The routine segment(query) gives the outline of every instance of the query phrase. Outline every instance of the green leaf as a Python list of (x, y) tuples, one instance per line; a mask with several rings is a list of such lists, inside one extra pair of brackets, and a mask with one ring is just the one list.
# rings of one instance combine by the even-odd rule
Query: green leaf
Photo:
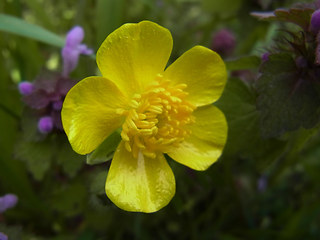
[(256, 56), (247, 56), (239, 58), (232, 60), (230, 60), (226, 61), (226, 65), (228, 70), (231, 71), (239, 70), (252, 69), (257, 69), (261, 63), (261, 58)]
[(256, 96), (252, 89), (251, 89), (240, 80), (236, 78), (230, 78), (222, 96), (216, 104), (224, 113), (226, 117), (228, 125), (228, 140), (224, 152), (224, 156), (230, 156), (239, 155), (243, 157), (261, 161), (257, 163), (262, 167), (266, 167), (271, 161), (276, 160), (282, 152), (286, 144), (286, 142), (275, 139), (262, 139), (259, 124), (260, 115), (255, 106)]
[(20, 36), (31, 38), (38, 41), (51, 45), (59, 47), (63, 47), (65, 42), (64, 38), (61, 37), (39, 26), (32, 24), (29, 23), (21, 19), (8, 15), (4, 14), (0, 14), (0, 31), (3, 31), (19, 35)]
[(87, 155), (87, 164), (92, 165), (101, 163), (107, 161), (111, 159), (113, 155), (113, 153), (116, 149), (121, 139), (121, 137), (120, 135), (117, 131), (112, 134), (93, 152)]
[(302, 127), (308, 129), (314, 127), (319, 121), (320, 113), (319, 109), (320, 103), (320, 97), (309, 75), (300, 74), (296, 68), (295, 62), (289, 54), (274, 54), (269, 57), (269, 61), (266, 62), (261, 69), (262, 73), (261, 77), (257, 80), (257, 90), (258, 94), (257, 103), (257, 107), (261, 114), (261, 119), (260, 123), (263, 137), (267, 138), (279, 136), (288, 131), (292, 131)]
[(117, 28), (121, 26), (122, 22), (123, 11), (125, 6), (125, 1), (123, 0), (116, 0), (118, 1), (110, 0), (98, 0), (96, 6), (96, 21), (97, 37), (97, 41), (98, 47), (108, 35)]
[(314, 11), (314, 9), (308, 8), (292, 8), (288, 10), (284, 9), (278, 9), (273, 12), (253, 12), (251, 15), (256, 17), (260, 19), (260, 20), (273, 21), (290, 22), (295, 24), (299, 26), (304, 30), (308, 30), (311, 16)]
[(60, 143), (59, 145), (59, 149), (57, 149), (57, 161), (62, 167), (64, 172), (70, 177), (75, 177), (76, 175), (83, 165), (85, 161), (85, 157), (74, 152), (69, 143), (67, 140), (65, 135), (61, 136), (59, 136), (58, 142)]
[(28, 169), (32, 174), (36, 180), (42, 180), (45, 174), (49, 169), (53, 156), (54, 152), (54, 148), (52, 146), (51, 142), (47, 139), (44, 141), (36, 142), (26, 141), (22, 138), (16, 145), (15, 154), (16, 157), (26, 162), (26, 165)]
[(50, 206), (53, 206), (54, 209), (64, 214), (62, 215), (64, 216), (69, 216), (67, 217), (75, 216), (75, 215), (83, 213), (83, 210), (86, 204), (86, 188), (85, 186), (82, 182), (78, 181), (77, 182), (73, 182), (68, 184), (59, 184), (58, 188), (53, 190), (51, 195), (49, 199)]
[(91, 182), (90, 187), (90, 192), (97, 195), (106, 193), (105, 192), (105, 185), (108, 171), (104, 170), (95, 174)]

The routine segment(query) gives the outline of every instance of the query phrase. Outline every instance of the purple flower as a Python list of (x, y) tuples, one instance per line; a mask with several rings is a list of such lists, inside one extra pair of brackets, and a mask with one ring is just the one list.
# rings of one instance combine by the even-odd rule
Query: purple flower
[(0, 232), (0, 240), (8, 240), (8, 236)]
[(311, 17), (310, 28), (311, 31), (316, 34), (319, 32), (320, 28), (320, 9), (319, 9), (314, 12), (313, 13)]
[(265, 62), (269, 60), (270, 53), (268, 52), (264, 53), (261, 57), (262, 61)]
[(63, 102), (61, 100), (57, 100), (59, 101), (56, 101), (52, 103), (53, 109), (58, 111), (62, 109)]
[(1, 197), (0, 198), (0, 213), (2, 213), (6, 211), (8, 209), (13, 207), (17, 204), (18, 200), (17, 196), (13, 194), (7, 194)]
[(24, 82), (19, 83), (18, 87), (19, 91), (22, 95), (26, 95), (26, 96), (31, 94), (33, 91), (34, 87), (32, 83), (26, 81), (22, 81)]
[(93, 54), (93, 50), (88, 48), (85, 44), (81, 44), (81, 43), (84, 38), (84, 32), (83, 28), (79, 26), (75, 26), (67, 33), (65, 45), (63, 49), (62, 48), (63, 68), (63, 76), (68, 76), (70, 72), (72, 72), (76, 67), (78, 63), (79, 55), (81, 54), (88, 55)]
[(268, 180), (267, 176), (263, 175), (258, 179), (257, 184), (257, 190), (260, 192), (264, 192), (266, 189), (268, 184)]
[(51, 132), (53, 128), (53, 119), (49, 116), (44, 116), (46, 117), (41, 117), (39, 120), (38, 124), (38, 128), (40, 132), (45, 134)]
[(29, 107), (34, 110), (35, 115), (40, 118), (38, 122), (38, 129), (40, 132), (45, 134), (50, 132), (55, 129), (63, 131), (61, 120), (61, 110), (64, 98), (67, 93), (76, 82), (68, 77), (63, 77), (61, 74), (47, 71), (44, 71), (39, 75), (33, 83), (33, 89), (32, 93), (28, 95), (24, 95), (22, 99), (25, 104)]
[(228, 56), (232, 54), (236, 45), (235, 37), (233, 33), (229, 30), (225, 29), (223, 29), (214, 34), (212, 41), (212, 49), (220, 54), (224, 56)]

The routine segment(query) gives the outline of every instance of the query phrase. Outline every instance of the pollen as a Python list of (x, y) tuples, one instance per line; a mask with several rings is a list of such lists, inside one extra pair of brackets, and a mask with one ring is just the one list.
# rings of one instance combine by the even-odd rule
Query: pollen
[(121, 136), (127, 150), (132, 153), (136, 159), (140, 153), (151, 158), (155, 158), (158, 152), (166, 153), (171, 147), (176, 147), (191, 133), (187, 126), (195, 121), (194, 117), (192, 113), (196, 108), (186, 100), (188, 93), (184, 89), (188, 86), (184, 84), (173, 85), (169, 80), (164, 80), (162, 76), (158, 74), (156, 83), (149, 87), (141, 94), (134, 95), (129, 105), (129, 109), (118, 109), (117, 113), (126, 117), (122, 127)]

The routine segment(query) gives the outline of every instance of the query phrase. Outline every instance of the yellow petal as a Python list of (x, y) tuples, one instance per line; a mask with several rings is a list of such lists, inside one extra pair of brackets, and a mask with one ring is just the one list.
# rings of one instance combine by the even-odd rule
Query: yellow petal
[(148, 84), (155, 79), (156, 75), (163, 72), (171, 53), (173, 43), (171, 33), (167, 29), (162, 27), (157, 24), (147, 21), (143, 21), (137, 24), (125, 24), (110, 34), (102, 44), (97, 53), (97, 64), (103, 76), (114, 81), (119, 88), (130, 97), (135, 93), (140, 92)]
[(106, 193), (110, 200), (116, 204), (120, 208), (127, 211), (142, 212), (155, 212), (167, 205), (174, 195), (175, 193), (175, 179), (172, 171), (166, 160), (162, 154), (158, 155), (155, 159), (149, 158), (140, 153), (137, 159), (134, 159), (132, 153), (127, 151), (122, 141), (116, 151), (109, 170), (106, 183)]
[(193, 114), (195, 117), (195, 123), (189, 128), (192, 132), (190, 136), (175, 149), (167, 154), (176, 161), (189, 167), (196, 170), (205, 170), (215, 162), (221, 155), (226, 142), (227, 136), (227, 123), (223, 113), (219, 109), (211, 105), (201, 107), (195, 110)]
[(200, 46), (196, 46), (186, 52), (165, 70), (164, 76), (175, 83), (183, 83), (188, 85), (185, 91), (189, 93), (187, 98), (189, 102), (197, 106), (203, 106), (215, 102), (221, 95), (226, 83), (227, 75), (225, 64), (218, 54), (207, 48)]
[(115, 130), (120, 127), (122, 120), (120, 115), (116, 114), (116, 109), (126, 106), (126, 99), (116, 86), (114, 83), (103, 77), (88, 77), (77, 84), (69, 91), (65, 98), (61, 114), (63, 126), (73, 149), (80, 154), (86, 154), (91, 152), (102, 143), (104, 139), (110, 135)]

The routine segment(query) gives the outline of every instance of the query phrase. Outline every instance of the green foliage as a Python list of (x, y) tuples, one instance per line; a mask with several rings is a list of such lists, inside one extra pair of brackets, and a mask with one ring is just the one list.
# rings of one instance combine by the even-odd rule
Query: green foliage
[(258, 17), (260, 20), (273, 21), (290, 22), (295, 24), (301, 27), (302, 29), (307, 30), (309, 29), (310, 19), (311, 15), (314, 11), (314, 9), (310, 8), (300, 8), (302, 9), (296, 8), (291, 8), (287, 10), (285, 9), (278, 9), (273, 12), (267, 13), (254, 13), (251, 15)]
[(242, 4), (242, 0), (217, 0), (213, 1), (207, 0), (202, 0), (204, 9), (213, 13), (223, 15), (231, 15), (238, 11)]
[(78, 172), (84, 164), (84, 157), (75, 153), (72, 149), (66, 137), (67, 136), (60, 134), (63, 136), (59, 136), (59, 144), (55, 150), (57, 154), (56, 159), (57, 163), (62, 166), (63, 173), (72, 178), (76, 176)]
[(227, 119), (229, 130), (227, 143), (225, 149), (225, 156), (234, 156), (239, 155), (246, 158), (260, 160), (256, 163), (260, 168), (265, 167), (281, 155), (286, 145), (284, 141), (273, 139), (265, 139), (261, 138), (261, 132), (259, 124), (260, 115), (255, 106), (256, 100), (256, 96), (248, 86), (240, 80), (235, 78), (230, 78), (228, 82), (225, 90), (220, 100), (216, 104), (225, 114)]
[(226, 65), (228, 70), (231, 71), (241, 70), (248, 69), (257, 69), (259, 66), (261, 62), (261, 60), (259, 57), (255, 56), (245, 56), (247, 57), (242, 57), (237, 59), (231, 60), (226, 61)]
[(97, 46), (100, 46), (103, 41), (106, 37), (109, 34), (117, 28), (121, 26), (123, 21), (122, 18), (123, 13), (125, 4), (125, 0), (119, 0), (115, 1), (111, 0), (97, 0), (96, 9), (96, 13), (97, 19), (96, 17), (97, 38)]
[(21, 141), (17, 143), (15, 153), (16, 151), (16, 157), (26, 162), (26, 165), (28, 169), (32, 174), (36, 180), (40, 180), (43, 179), (44, 175), (48, 170), (51, 164), (53, 151), (52, 152), (51, 143), (50, 141), (33, 142)]
[(18, 18), (3, 14), (0, 14), (0, 30), (3, 31), (11, 33), (30, 38), (55, 46), (59, 47), (63, 47), (64, 43), (64, 39), (49, 31), (36, 25), (31, 24), (24, 21)]
[(295, 130), (301, 127), (306, 128), (312, 128), (319, 122), (319, 111), (320, 97), (314, 85), (307, 76), (306, 78), (298, 74), (298, 70), (294, 61), (289, 54), (275, 54), (270, 56), (268, 61), (261, 68), (262, 75), (257, 81), (257, 91), (258, 93), (257, 106), (261, 114), (261, 128), (263, 136), (267, 138), (279, 136), (285, 132)]

